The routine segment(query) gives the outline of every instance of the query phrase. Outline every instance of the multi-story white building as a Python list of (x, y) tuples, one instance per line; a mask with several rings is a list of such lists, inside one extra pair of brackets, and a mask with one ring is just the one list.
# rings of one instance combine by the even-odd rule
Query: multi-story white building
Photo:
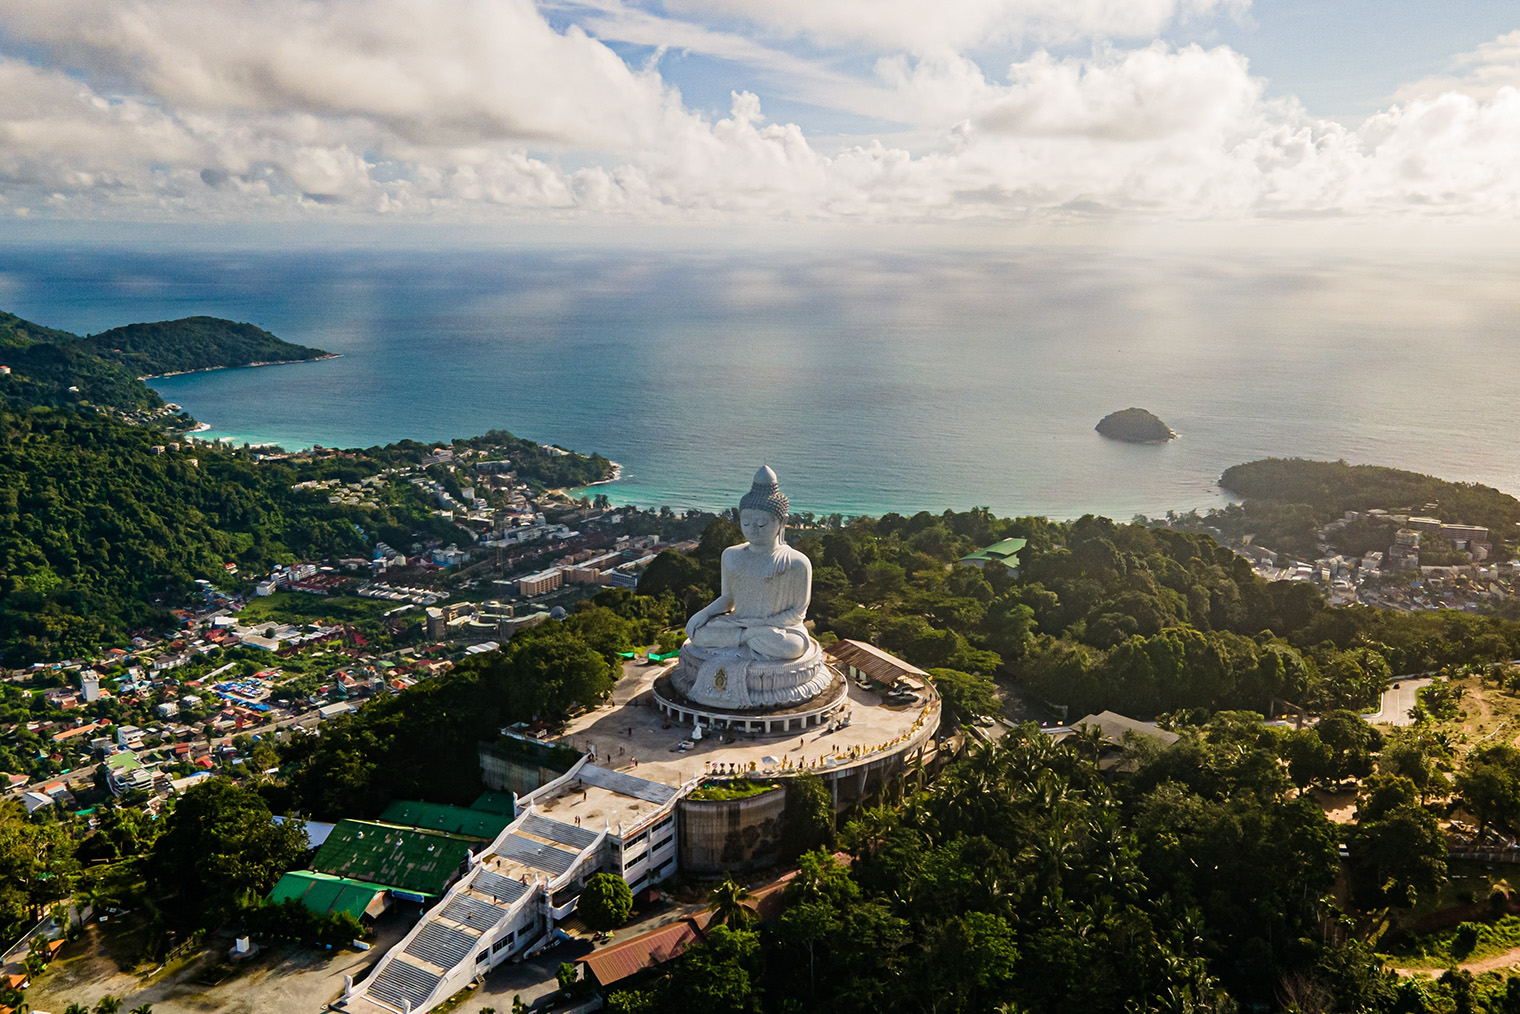
[(489, 847), (470, 859), (470, 869), (362, 982), (352, 985), (337, 1007), (362, 1014), (427, 1011), (497, 965), (552, 940), (557, 922), (572, 914), (587, 879), (600, 872), (619, 874), (636, 892), (669, 876), (677, 867), (676, 802), (683, 790), (594, 765), (584, 755), (568, 772), (519, 799), (520, 814)]

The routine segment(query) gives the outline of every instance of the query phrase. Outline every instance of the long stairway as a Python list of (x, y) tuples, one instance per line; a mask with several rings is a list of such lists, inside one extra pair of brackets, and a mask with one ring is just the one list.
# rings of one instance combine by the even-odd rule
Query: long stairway
[[(513, 919), (527, 905), (542, 904), (551, 884), (587, 860), (593, 860), (603, 835), (530, 812), (523, 815), (417, 925), (381, 963), (368, 981), (356, 985), (354, 993), (343, 1005), (350, 1011), (376, 1014), (388, 1011), (422, 1014), (467, 983), (481, 965), (477, 960), (484, 938), (503, 923)], [(519, 947), (528, 940), (525, 933)]]
[(402, 957), (392, 959), (375, 979), (368, 985), (368, 993), (374, 998), (380, 1000), (399, 1011), (408, 1009), (405, 1004), (410, 1003), (410, 1010), (419, 1010), (441, 981), (442, 977), (410, 963)]

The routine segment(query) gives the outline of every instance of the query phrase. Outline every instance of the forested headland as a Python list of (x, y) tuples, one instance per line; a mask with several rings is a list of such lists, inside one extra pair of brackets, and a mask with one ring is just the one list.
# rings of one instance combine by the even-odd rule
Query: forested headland
[(158, 374), (315, 359), (328, 354), (322, 350), (290, 343), (252, 325), (203, 316), (171, 321), (127, 325), (86, 337), (36, 324), (0, 311), (0, 364), (10, 367), (10, 375), (0, 375), (0, 405), (8, 407), (92, 405), (106, 410), (137, 411), (161, 408), (165, 402), (138, 378)]
[(1494, 488), (1474, 483), (1454, 482), (1406, 470), (1372, 465), (1351, 465), (1345, 462), (1270, 458), (1233, 466), (1222, 474), (1219, 485), (1245, 502), (1209, 512), (1207, 522), (1234, 541), (1250, 533), (1255, 544), (1311, 559), (1315, 556), (1315, 532), (1347, 511), (1387, 510), (1391, 513), (1433, 515), (1448, 523), (1487, 526), (1498, 557), (1516, 546), (1520, 532), (1520, 500)]
[(170, 321), (128, 324), (77, 339), (75, 347), (118, 362), (143, 377), (187, 371), (241, 367), (250, 365), (304, 361), (330, 355), (323, 350), (289, 342), (251, 324), (204, 316), (196, 316)]

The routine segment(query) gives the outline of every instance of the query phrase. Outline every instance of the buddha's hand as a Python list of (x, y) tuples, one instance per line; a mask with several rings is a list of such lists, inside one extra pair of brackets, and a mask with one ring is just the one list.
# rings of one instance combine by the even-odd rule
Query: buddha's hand
[(685, 631), (688, 639), (693, 638), (697, 631), (708, 622), (709, 616), (707, 609), (704, 609), (699, 611), (690, 618), (685, 626)]

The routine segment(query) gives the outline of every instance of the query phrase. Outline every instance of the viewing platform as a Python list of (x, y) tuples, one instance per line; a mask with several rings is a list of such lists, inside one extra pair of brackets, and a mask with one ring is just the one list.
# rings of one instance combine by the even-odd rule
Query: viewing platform
[(783, 776), (809, 770), (832, 775), (909, 754), (932, 742), (940, 721), (940, 700), (930, 687), (914, 703), (890, 704), (882, 694), (841, 677), (833, 691), (840, 695), (824, 706), (829, 717), (802, 727), (759, 729), (754, 724), (804, 721), (816, 714), (805, 704), (789, 715), (784, 711), (762, 715), (707, 712), (700, 740), (692, 740), (693, 726), (679, 723), (659, 697), (660, 680), (668, 670), (629, 663), (613, 697), (615, 703), (572, 719), (557, 742), (593, 755), (598, 765), (635, 774), (640, 778), (677, 787), (703, 775), (723, 773)]

